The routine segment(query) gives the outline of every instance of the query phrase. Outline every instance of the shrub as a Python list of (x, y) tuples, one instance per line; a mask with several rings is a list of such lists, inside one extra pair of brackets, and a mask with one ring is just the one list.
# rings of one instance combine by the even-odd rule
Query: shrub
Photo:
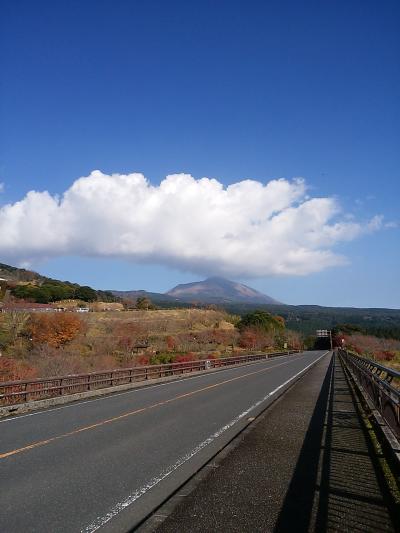
[(395, 357), (395, 353), (391, 351), (387, 350), (383, 350), (376, 353), (375, 352), (375, 357), (377, 360), (384, 361), (390, 361), (394, 359)]

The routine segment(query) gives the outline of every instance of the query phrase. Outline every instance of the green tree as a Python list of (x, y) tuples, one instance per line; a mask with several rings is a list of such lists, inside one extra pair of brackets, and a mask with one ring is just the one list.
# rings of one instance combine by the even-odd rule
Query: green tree
[(265, 331), (279, 331), (283, 330), (285, 326), (284, 321), (282, 317), (275, 316), (265, 311), (261, 310), (257, 310), (243, 316), (238, 325), (239, 329), (242, 330), (249, 327), (255, 327)]
[(148, 297), (138, 297), (136, 301), (136, 308), (139, 309), (143, 310), (154, 309), (155, 307), (151, 301)]
[(89, 302), (98, 300), (97, 299), (97, 294), (95, 290), (88, 286), (79, 286), (75, 291), (75, 298), (78, 299)]

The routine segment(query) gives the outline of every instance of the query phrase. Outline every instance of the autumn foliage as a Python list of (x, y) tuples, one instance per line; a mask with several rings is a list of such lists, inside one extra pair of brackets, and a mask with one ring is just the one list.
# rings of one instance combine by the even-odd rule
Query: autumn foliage
[(167, 349), (168, 351), (172, 351), (175, 349), (176, 345), (176, 341), (173, 336), (167, 336), (166, 341)]
[(19, 380), (28, 380), (33, 379), (37, 377), (36, 369), (30, 367), (26, 362), (12, 359), (7, 357), (0, 357), (0, 382), (12, 381)]
[(33, 313), (11, 312), (0, 314), (0, 380), (8, 380), (82, 373), (141, 365), (166, 364), (233, 356), (246, 353), (250, 350), (278, 350), (286, 341), (289, 348), (301, 346), (302, 340), (299, 334), (286, 330), (283, 318), (260, 311), (247, 315), (242, 319), (214, 309), (161, 310), (135, 310), (123, 312), (94, 312), (83, 315), (71, 312), (37, 312)]
[(189, 362), (194, 361), (198, 359), (198, 355), (197, 357), (195, 353), (190, 352), (184, 355), (179, 355), (175, 357), (174, 362), (178, 363)]
[(378, 337), (356, 333), (351, 335), (343, 334), (339, 337), (344, 340), (343, 344), (346, 348), (364, 357), (374, 359), (390, 366), (399, 367), (400, 357), (400, 340), (380, 338)]
[(33, 315), (28, 326), (28, 332), (33, 344), (47, 344), (52, 347), (57, 348), (73, 340), (83, 329), (83, 324), (81, 320), (77, 315), (70, 313), (45, 313)]

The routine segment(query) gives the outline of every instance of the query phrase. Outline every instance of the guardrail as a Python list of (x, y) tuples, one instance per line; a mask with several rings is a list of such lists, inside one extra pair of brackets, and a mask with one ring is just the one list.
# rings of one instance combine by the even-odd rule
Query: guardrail
[(392, 431), (399, 439), (400, 435), (400, 387), (400, 372), (382, 365), (374, 361), (352, 354), (345, 350), (340, 349), (339, 354), (344, 362), (368, 395), (374, 406), (381, 414)]
[(66, 395), (99, 389), (175, 375), (246, 363), (274, 357), (298, 353), (298, 351), (287, 351), (267, 354), (255, 354), (233, 357), (156, 365), (142, 366), (74, 375), (59, 376), (25, 381), (0, 382), (0, 406), (6, 406), (24, 403), (30, 401), (52, 398), (57, 396)]

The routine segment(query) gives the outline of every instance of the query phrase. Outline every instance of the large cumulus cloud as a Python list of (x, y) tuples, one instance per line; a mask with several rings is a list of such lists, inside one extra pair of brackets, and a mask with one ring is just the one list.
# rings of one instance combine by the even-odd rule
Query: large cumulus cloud
[(345, 258), (333, 252), (336, 244), (354, 239), (364, 232), (380, 228), (381, 219), (377, 216), (368, 223), (362, 224), (341, 216), (339, 206), (334, 198), (309, 198), (306, 193), (306, 185), (302, 179), (288, 180), (284, 179), (272, 180), (265, 184), (251, 180), (245, 180), (225, 187), (217, 180), (208, 178), (196, 179), (186, 174), (169, 175), (157, 186), (151, 185), (143, 175), (136, 173), (107, 175), (94, 170), (89, 176), (80, 178), (60, 197), (44, 192), (31, 191), (21, 201), (0, 207), (0, 253), (2, 258), (17, 263), (29, 263), (48, 257), (66, 255), (125, 258), (130, 260), (165, 264), (203, 274), (218, 274), (235, 276), (306, 275), (345, 262)]

